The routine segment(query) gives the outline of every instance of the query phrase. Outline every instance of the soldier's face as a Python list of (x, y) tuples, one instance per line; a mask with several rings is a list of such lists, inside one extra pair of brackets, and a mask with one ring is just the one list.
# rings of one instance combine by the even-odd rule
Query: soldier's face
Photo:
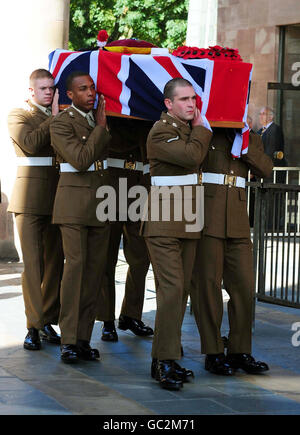
[(96, 93), (94, 81), (92, 79), (89, 75), (84, 76), (80, 76), (73, 79), (72, 85), (72, 89), (67, 92), (68, 97), (72, 100), (73, 104), (79, 109), (85, 112), (89, 112), (92, 108), (93, 109), (96, 97)]
[(267, 116), (268, 114), (266, 109), (262, 109), (260, 112), (259, 117), (260, 123), (262, 126), (266, 126), (267, 124)]
[(175, 88), (175, 92), (173, 100), (169, 99), (165, 99), (165, 104), (167, 108), (169, 113), (176, 118), (184, 122), (190, 121), (194, 118), (196, 106), (196, 94), (192, 86), (178, 86)]
[(50, 78), (42, 78), (38, 79), (35, 79), (31, 88), (29, 88), (31, 96), (31, 99), (36, 103), (42, 106), (46, 107), (52, 104), (55, 89), (54, 84), (54, 80)]

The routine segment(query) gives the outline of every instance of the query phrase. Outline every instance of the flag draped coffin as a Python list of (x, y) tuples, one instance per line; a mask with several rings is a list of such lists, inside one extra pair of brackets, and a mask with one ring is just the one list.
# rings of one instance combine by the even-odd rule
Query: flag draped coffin
[(227, 61), (204, 59), (184, 59), (171, 55), (129, 54), (116, 53), (102, 50), (75, 52), (58, 49), (49, 55), (49, 69), (55, 79), (55, 83), (59, 89), (59, 104), (63, 106), (71, 103), (66, 94), (65, 83), (67, 76), (72, 72), (76, 70), (84, 71), (91, 75), (96, 85), (97, 91), (105, 96), (107, 112), (119, 115), (125, 115), (152, 120), (159, 120), (161, 112), (165, 109), (163, 99), (163, 90), (166, 83), (171, 79), (177, 77), (183, 77), (191, 82), (197, 94), (197, 106), (212, 125), (242, 127), (246, 121), (252, 70), (252, 64), (236, 61)]

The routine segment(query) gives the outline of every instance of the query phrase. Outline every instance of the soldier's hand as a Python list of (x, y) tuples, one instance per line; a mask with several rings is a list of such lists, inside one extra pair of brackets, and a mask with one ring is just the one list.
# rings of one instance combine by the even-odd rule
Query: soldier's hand
[(54, 94), (51, 109), (52, 107), (52, 115), (56, 116), (59, 112), (59, 106), (58, 102), (59, 98), (59, 93), (58, 89), (56, 89)]
[(96, 111), (96, 123), (101, 126), (105, 128), (107, 128), (107, 121), (105, 109), (105, 100), (103, 95), (102, 94), (99, 96), (98, 105)]
[(204, 126), (204, 124), (200, 110), (196, 107), (194, 117), (191, 123), (192, 123), (192, 127), (201, 125)]

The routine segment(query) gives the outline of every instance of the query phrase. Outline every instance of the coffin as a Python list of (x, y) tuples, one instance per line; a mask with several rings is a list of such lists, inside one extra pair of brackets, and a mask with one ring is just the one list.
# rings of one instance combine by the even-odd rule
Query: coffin
[(122, 53), (104, 50), (78, 51), (56, 50), (49, 54), (49, 69), (55, 79), (55, 83), (59, 90), (59, 103), (61, 108), (68, 106), (71, 102), (66, 94), (65, 83), (67, 77), (72, 71), (77, 70), (85, 71), (90, 74), (96, 84), (97, 92), (105, 96), (107, 114), (117, 116), (126, 116), (156, 121), (160, 118), (161, 113), (165, 108), (163, 100), (163, 90), (166, 82), (175, 77), (183, 77), (192, 83), (197, 94), (197, 105), (212, 126), (223, 127), (242, 128), (246, 122), (252, 71), (252, 64), (240, 61), (205, 59), (185, 59), (169, 54), (168, 50), (154, 48), (150, 54), (138, 54)]

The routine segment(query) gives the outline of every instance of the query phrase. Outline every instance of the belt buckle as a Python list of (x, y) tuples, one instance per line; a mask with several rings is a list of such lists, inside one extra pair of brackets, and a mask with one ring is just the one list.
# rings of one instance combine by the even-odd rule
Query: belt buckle
[(125, 160), (124, 165), (124, 169), (133, 170), (137, 169), (136, 168), (136, 162), (134, 161), (135, 162)]
[(94, 163), (95, 171), (103, 170), (102, 169), (102, 161), (98, 160), (97, 159)]
[(225, 177), (224, 184), (227, 185), (232, 186), (236, 186), (237, 178), (235, 175), (225, 175)]
[(204, 174), (200, 173), (198, 178), (198, 182), (201, 186), (203, 183), (203, 175)]

